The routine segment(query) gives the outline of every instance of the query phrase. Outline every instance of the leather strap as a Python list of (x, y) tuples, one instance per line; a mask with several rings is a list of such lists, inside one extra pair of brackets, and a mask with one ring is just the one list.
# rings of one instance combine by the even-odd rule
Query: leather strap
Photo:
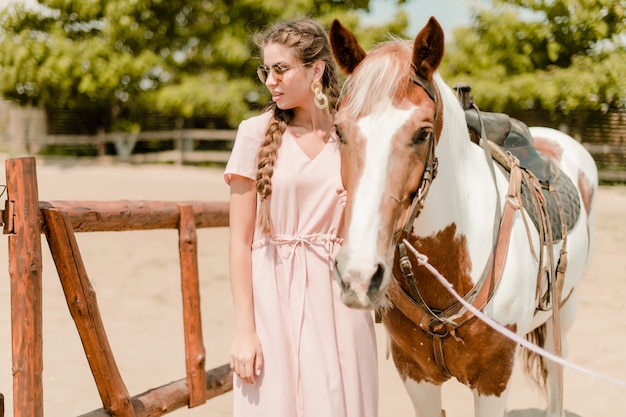
[(435, 334), (432, 336), (433, 346), (433, 350), (435, 361), (438, 366), (439, 370), (443, 373), (446, 378), (453, 377), (446, 365), (443, 347), (444, 343), (447, 338), (448, 334), (441, 335)]
[[(405, 316), (418, 325), (425, 332), (431, 334), (433, 342), (433, 353), (440, 371), (445, 374), (449, 374), (443, 352), (443, 340), (457, 328), (469, 320), (476, 317), (459, 303), (454, 304), (442, 313), (438, 314), (431, 310), (423, 300), (415, 287), (418, 297), (411, 297), (392, 276), (388, 292), (391, 301)], [(491, 266), (481, 282), (480, 288), (476, 292), (470, 291), (465, 298), (470, 294), (475, 295), (471, 304), (481, 311), (489, 301), (497, 288), (501, 278), (503, 271), (516, 212), (521, 209), (520, 200), (520, 194), (522, 175), (518, 160), (511, 156), (511, 177), (508, 193), (499, 227), (499, 232)]]

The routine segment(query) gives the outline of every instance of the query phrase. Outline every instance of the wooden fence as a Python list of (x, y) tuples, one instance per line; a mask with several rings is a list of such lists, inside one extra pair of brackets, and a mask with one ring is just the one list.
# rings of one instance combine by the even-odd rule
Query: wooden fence
[[(113, 144), (118, 158), (123, 161), (146, 162), (164, 162), (187, 163), (214, 162), (226, 162), (236, 134), (236, 130), (220, 129), (177, 129), (176, 130), (148, 131), (133, 133), (105, 133), (101, 131), (95, 135), (77, 135), (73, 134), (61, 135), (46, 135), (32, 144), (39, 148), (51, 145), (69, 145), (96, 148), (100, 156), (104, 155), (105, 144)], [(149, 143), (158, 141), (173, 141), (172, 151), (167, 151), (139, 153), (132, 153), (139, 142)], [(199, 150), (197, 144), (204, 142), (215, 142), (224, 141), (230, 144), (221, 150)]]
[[(158, 417), (185, 406), (196, 407), (210, 399), (232, 389), (232, 374), (228, 364), (205, 371), (205, 352), (201, 328), (196, 228), (228, 226), (228, 202), (108, 201), (39, 201), (35, 161), (32, 157), (12, 159), (6, 160), (7, 198), (4, 210), (0, 211), (4, 234), (8, 234), (9, 270), (11, 285), (11, 313), (13, 380), (13, 417), (42, 417), (43, 413), (42, 272), (42, 255), (41, 234), (45, 235), (56, 266), (68, 307), (77, 329), (102, 402), (102, 408), (86, 413), (81, 417)], [(151, 229), (178, 229), (186, 364), (186, 377), (131, 397), (118, 370), (101, 318), (95, 295), (83, 263), (75, 236), (76, 232), (143, 230)], [(4, 401), (0, 394), (0, 417), (4, 417)]]
[[(223, 163), (227, 162), (236, 134), (236, 130), (179, 129), (181, 130), (143, 132), (135, 134), (112, 133), (93, 135), (47, 135), (41, 144), (54, 145), (77, 145), (101, 148), (100, 155), (105, 144), (112, 143), (115, 147), (117, 154), (116, 159), (138, 163), (160, 163), (171, 162), (180, 164), (191, 163), (208, 163), (212, 162)], [(626, 182), (626, 142), (606, 143), (596, 142), (583, 142), (583, 144), (592, 155), (598, 164), (600, 179), (606, 181)], [(132, 153), (138, 142), (150, 142), (169, 140), (174, 142), (174, 150), (157, 152)], [(206, 141), (224, 141), (228, 143), (222, 150), (199, 150), (196, 144)]]

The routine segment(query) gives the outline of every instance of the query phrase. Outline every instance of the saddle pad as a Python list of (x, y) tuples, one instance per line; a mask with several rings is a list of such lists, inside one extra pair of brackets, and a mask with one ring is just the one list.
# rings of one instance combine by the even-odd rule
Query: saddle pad
[[(564, 174), (554, 163), (552, 168), (558, 170), (556, 181), (551, 184), (555, 187), (563, 208), (567, 226), (567, 231), (571, 230), (578, 220), (580, 212), (580, 203), (577, 190), (569, 177)], [(546, 204), (546, 208), (552, 232), (552, 236), (553, 242), (558, 242), (563, 238), (562, 234), (561, 219), (557, 203), (553, 194), (547, 189), (542, 186), (541, 191)], [(529, 186), (523, 181), (521, 189), (521, 196), (524, 207), (538, 230), (540, 226), (539, 215), (531, 197)]]

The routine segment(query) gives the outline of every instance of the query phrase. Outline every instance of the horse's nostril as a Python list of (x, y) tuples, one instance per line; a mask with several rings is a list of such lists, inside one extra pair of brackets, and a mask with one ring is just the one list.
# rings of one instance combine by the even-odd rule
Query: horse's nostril
[(368, 289), (368, 294), (370, 294), (379, 290), (382, 283), (385, 270), (385, 268), (383, 264), (379, 263), (377, 266), (377, 270), (376, 271), (373, 275)]

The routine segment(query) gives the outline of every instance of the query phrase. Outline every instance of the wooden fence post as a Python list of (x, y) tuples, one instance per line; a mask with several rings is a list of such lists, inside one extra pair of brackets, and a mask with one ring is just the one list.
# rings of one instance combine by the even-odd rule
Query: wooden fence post
[(5, 163), (7, 183), (7, 208), (9, 212), (7, 216), (11, 218), (12, 229), (8, 238), (9, 272), (11, 284), (11, 313), (13, 380), (13, 401), (14, 417), (43, 417), (43, 388), (42, 381), (43, 361), (42, 322), (42, 263), (41, 230), (39, 219), (39, 207), (35, 157), (26, 158), (8, 159)]
[(190, 204), (179, 204), (180, 213), (179, 230), (179, 248), (181, 268), (181, 280), (184, 334), (185, 340), (187, 384), (189, 391), (189, 407), (193, 408), (206, 402), (205, 367), (205, 349), (203, 343), (200, 304), (199, 277), (197, 255), (197, 235), (193, 209)]
[(98, 307), (95, 293), (88, 278), (68, 214), (59, 209), (52, 208), (42, 210), (49, 247), (55, 263), (71, 315), (74, 320), (102, 401), (105, 409), (110, 412), (112, 416), (129, 417), (135, 416), (129, 393), (121, 377), (111, 350)]

